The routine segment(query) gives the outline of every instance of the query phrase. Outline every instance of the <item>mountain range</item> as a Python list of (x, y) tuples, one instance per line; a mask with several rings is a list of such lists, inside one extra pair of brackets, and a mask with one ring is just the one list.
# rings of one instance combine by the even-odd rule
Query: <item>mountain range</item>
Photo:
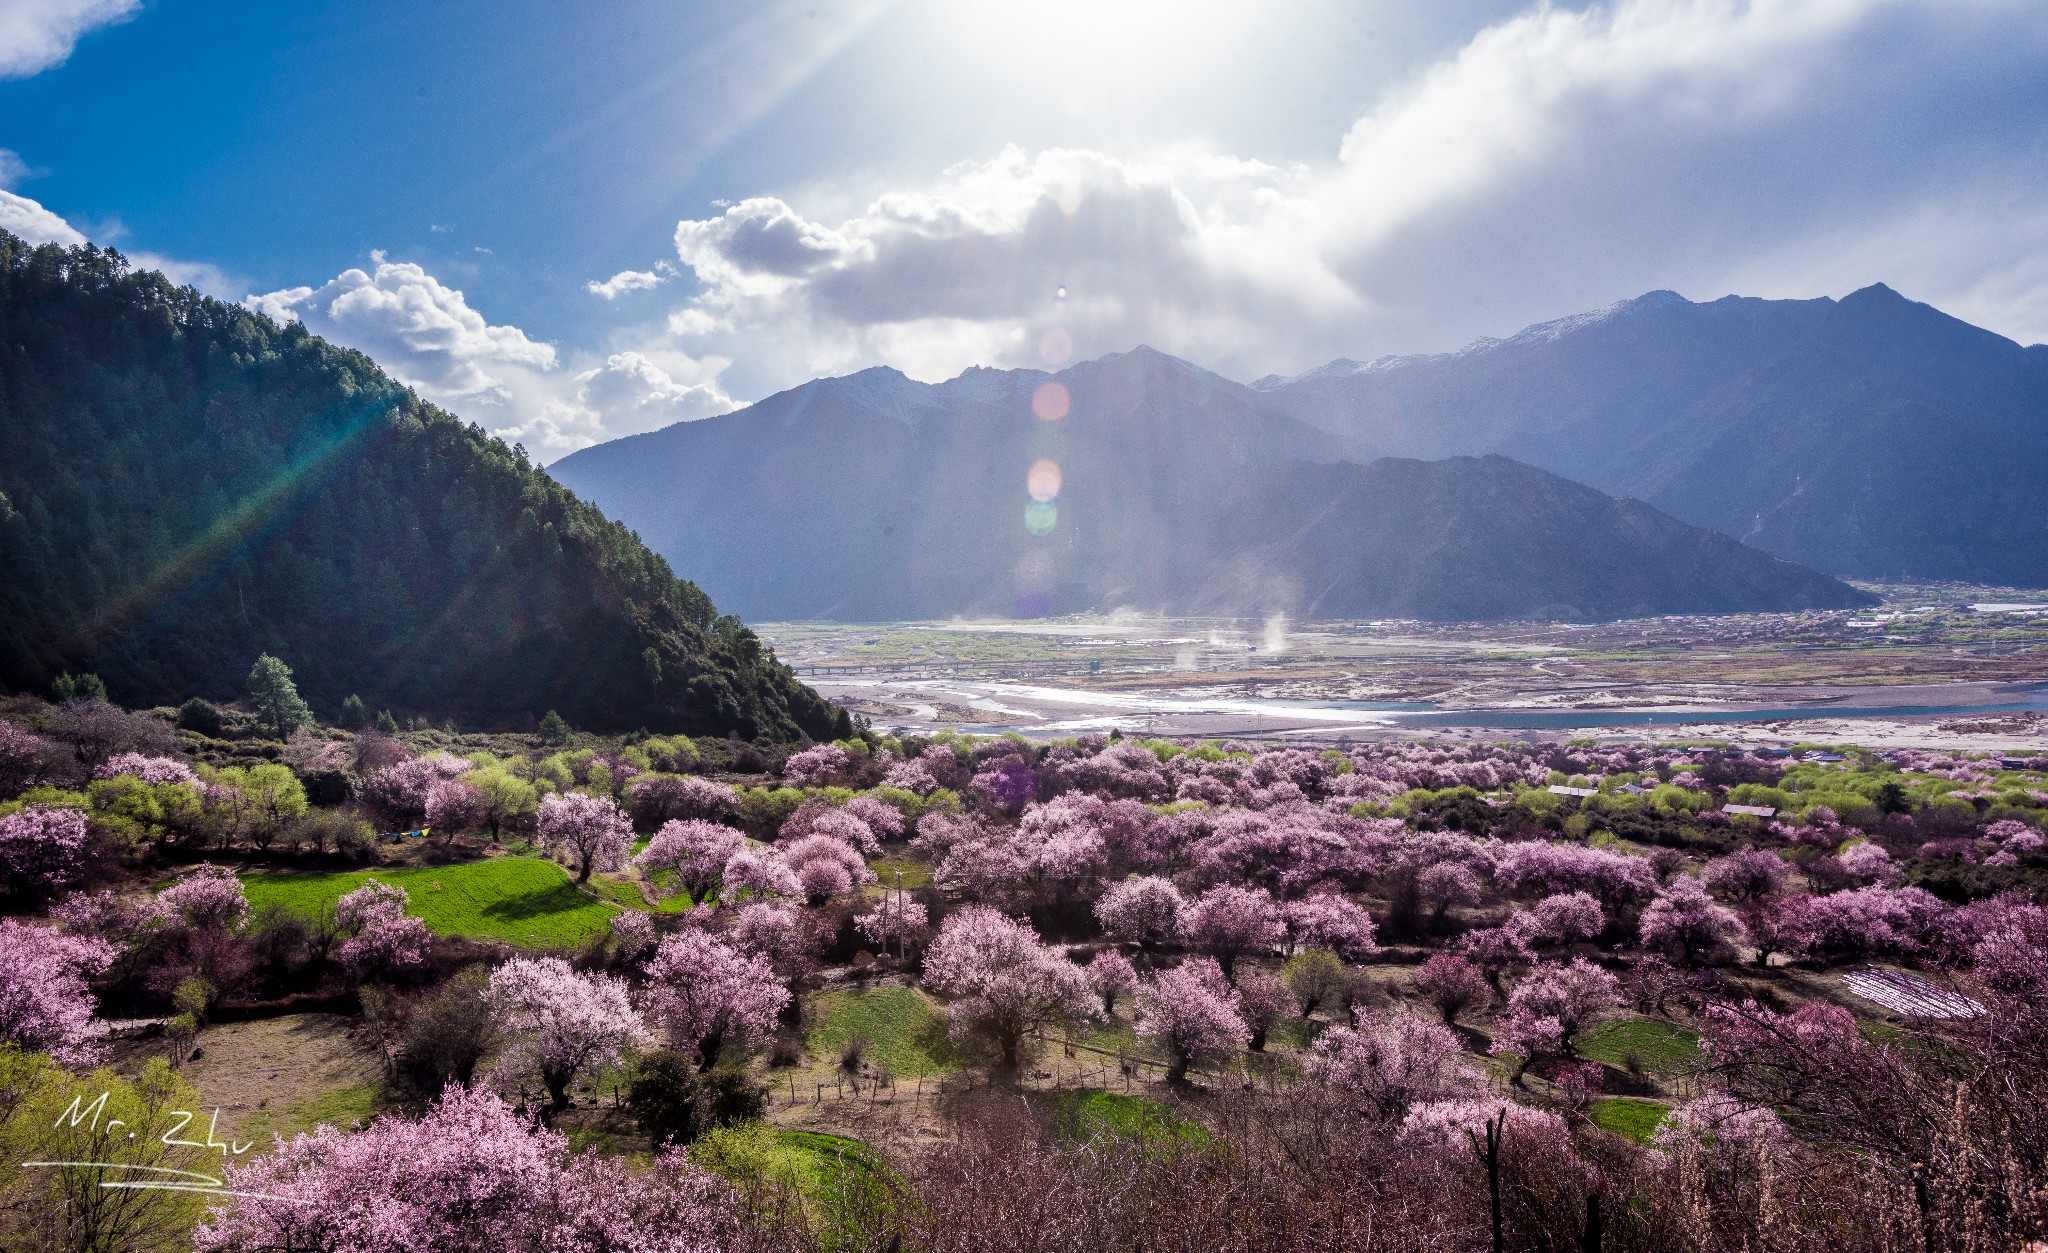
[(1636, 497), (1684, 521), (1717, 530), (1769, 552), (1844, 577), (1958, 580), (2024, 586), (2048, 586), (2048, 346), (2024, 347), (1876, 284), (1841, 299), (1778, 300), (1732, 297), (1696, 304), (1666, 290), (1441, 355), (1335, 362), (1292, 378), (1265, 377), (1251, 386), (1277, 410), (1356, 443), (1361, 455), (1421, 457), (1498, 452), (1615, 494)]
[(720, 600), (752, 618), (880, 620), (978, 613), (1033, 615), (1129, 607), (1176, 613), (1453, 618), (1606, 618), (1647, 614), (1854, 606), (1869, 597), (1824, 575), (1503, 457), (1361, 461), (1363, 442), (1289, 414), (1267, 394), (1145, 347), (1049, 373), (974, 369), (942, 384), (922, 384), (886, 367), (810, 382), (736, 412), (595, 446), (553, 464), (550, 473), (630, 526)]
[(803, 684), (749, 631), (630, 534), (498, 440), (421, 400), (361, 355), (129, 266), (113, 251), (29, 245), (0, 231), (0, 689), (46, 692), (60, 671), (98, 673), (114, 699), (133, 706), (238, 696), (259, 653), (283, 657), (315, 711), (331, 715), (351, 693), (377, 708), (492, 727), (525, 726), (552, 708), (580, 727), (822, 739), (849, 731), (848, 718)]

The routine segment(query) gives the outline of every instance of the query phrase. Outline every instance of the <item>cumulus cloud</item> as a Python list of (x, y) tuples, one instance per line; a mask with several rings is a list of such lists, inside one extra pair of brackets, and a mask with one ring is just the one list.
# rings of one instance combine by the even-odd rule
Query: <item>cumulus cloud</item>
[(0, 227), (34, 245), (53, 243), (69, 248), (86, 242), (85, 237), (61, 217), (34, 200), (6, 190), (0, 190)]
[(658, 263), (654, 269), (646, 271), (625, 270), (615, 274), (608, 280), (586, 282), (586, 290), (609, 301), (627, 292), (650, 289), (660, 285), (674, 272), (665, 262)]
[(0, 4), (0, 78), (28, 77), (67, 59), (79, 38), (92, 30), (127, 18), (140, 8), (139, 0), (7, 0)]
[(1306, 167), (1188, 148), (1135, 159), (1085, 151), (1005, 152), (880, 196), (848, 220), (818, 220), (786, 200), (759, 196), (676, 228), (676, 250), (701, 292), (670, 317), (670, 332), (701, 349), (732, 353), (773, 386), (885, 360), (921, 377), (942, 377), (970, 364), (1043, 365), (1050, 329), (1080, 357), (1147, 342), (1243, 377), (1349, 356), (1440, 348), (1665, 286), (1693, 296), (1837, 294), (1879, 279), (2026, 341), (2048, 335), (2048, 216), (2026, 207), (2048, 202), (2048, 134), (2037, 84), (2048, 74), (2048, 9), (2029, 0), (1621, 0), (1576, 11), (1543, 6), (1490, 27), (1389, 95), (1341, 137), (1330, 160)]
[(494, 406), (509, 403), (512, 397), (508, 368), (547, 371), (557, 365), (554, 346), (532, 340), (518, 327), (491, 324), (468, 304), (462, 292), (446, 286), (416, 263), (389, 261), (382, 252), (372, 252), (373, 272), (352, 267), (317, 288), (304, 286), (246, 297), (245, 305), (279, 320), (299, 319), (317, 333), (368, 354), (392, 374), (433, 400)]
[(245, 306), (281, 320), (296, 319), (321, 336), (366, 353), (389, 373), (424, 396), (510, 440), (521, 441), (544, 463), (596, 442), (730, 411), (736, 405), (717, 380), (728, 359), (691, 356), (659, 343), (614, 352), (588, 362), (562, 358), (554, 345), (532, 338), (520, 327), (491, 323), (464, 295), (415, 263), (393, 261), (373, 251), (371, 271), (353, 267), (318, 287), (304, 286), (245, 297)]

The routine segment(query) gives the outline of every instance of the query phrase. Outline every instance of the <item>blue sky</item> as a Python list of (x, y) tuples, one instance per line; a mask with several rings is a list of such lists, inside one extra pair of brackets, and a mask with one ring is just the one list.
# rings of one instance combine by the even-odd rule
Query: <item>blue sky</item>
[(106, 242), (175, 275), (364, 349), (425, 394), (552, 457), (595, 440), (709, 414), (811, 377), (885, 363), (934, 379), (972, 364), (1051, 365), (1147, 342), (1244, 379), (1348, 356), (1434, 350), (1666, 286), (1692, 297), (1835, 295), (1878, 280), (2029, 343), (2048, 332), (2048, 6), (2017, 0), (1622, 0), (1585, 8), (1467, 0), (1408, 3), (1307, 0), (804, 0), (794, 4), (242, 3), (229, 0), (0, 0), (0, 224), (41, 238)]

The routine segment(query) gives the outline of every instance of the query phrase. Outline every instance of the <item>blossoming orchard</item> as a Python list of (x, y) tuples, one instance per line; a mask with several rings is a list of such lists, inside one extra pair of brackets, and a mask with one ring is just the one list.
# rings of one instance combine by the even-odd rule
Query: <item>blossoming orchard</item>
[[(782, 750), (722, 739), (298, 731), (265, 756), (233, 757), (233, 741), (113, 709), (89, 747), (30, 720), (0, 720), (1, 1030), (8, 1247), (260, 1249), (1661, 1249), (2021, 1250), (2048, 1233), (2048, 761), (1856, 748), (1771, 754), (1726, 744), (1391, 742), (1335, 748), (1242, 742), (875, 735)], [(28, 1170), (51, 1111), (80, 1083), (118, 1086), (124, 1100), (218, 1103), (218, 1186), (160, 1194), (178, 1231), (121, 1234), (100, 1197)]]

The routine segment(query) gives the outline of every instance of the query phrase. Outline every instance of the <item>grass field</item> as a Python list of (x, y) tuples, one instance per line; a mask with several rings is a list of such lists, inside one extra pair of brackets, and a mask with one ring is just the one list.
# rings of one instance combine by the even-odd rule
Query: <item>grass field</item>
[(891, 987), (859, 992), (828, 992), (818, 997), (815, 1006), (818, 1024), (807, 1041), (816, 1056), (836, 1057), (839, 1046), (856, 1033), (868, 1039), (867, 1056), (899, 1077), (938, 1075), (956, 1069), (960, 1061), (947, 1041), (944, 1018), (937, 1006), (915, 988)]
[(1210, 1137), (1201, 1127), (1163, 1103), (1125, 1094), (1083, 1089), (1067, 1093), (1060, 1102), (1057, 1124), (1063, 1137), (1083, 1143), (1102, 1137), (1130, 1140), (1151, 1148), (1180, 1144), (1198, 1148), (1208, 1145)]
[(1687, 1029), (1656, 1019), (1637, 1017), (1624, 1017), (1601, 1023), (1581, 1033), (1575, 1041), (1578, 1052), (1587, 1059), (1625, 1070), (1631, 1052), (1639, 1059), (1644, 1070), (1652, 1075), (1669, 1075), (1680, 1072), (1698, 1056), (1698, 1036)]
[(1647, 1143), (1669, 1112), (1667, 1107), (1657, 1102), (1630, 1098), (1606, 1098), (1592, 1102), (1591, 1116), (1594, 1123), (1602, 1128), (1636, 1141)]
[(530, 947), (574, 947), (605, 933), (618, 907), (581, 892), (559, 865), (535, 858), (505, 857), (442, 867), (392, 867), (337, 873), (250, 873), (242, 878), (252, 909), (274, 903), (312, 915), (373, 877), (407, 891), (407, 912), (421, 918), (434, 933), (495, 939)]

